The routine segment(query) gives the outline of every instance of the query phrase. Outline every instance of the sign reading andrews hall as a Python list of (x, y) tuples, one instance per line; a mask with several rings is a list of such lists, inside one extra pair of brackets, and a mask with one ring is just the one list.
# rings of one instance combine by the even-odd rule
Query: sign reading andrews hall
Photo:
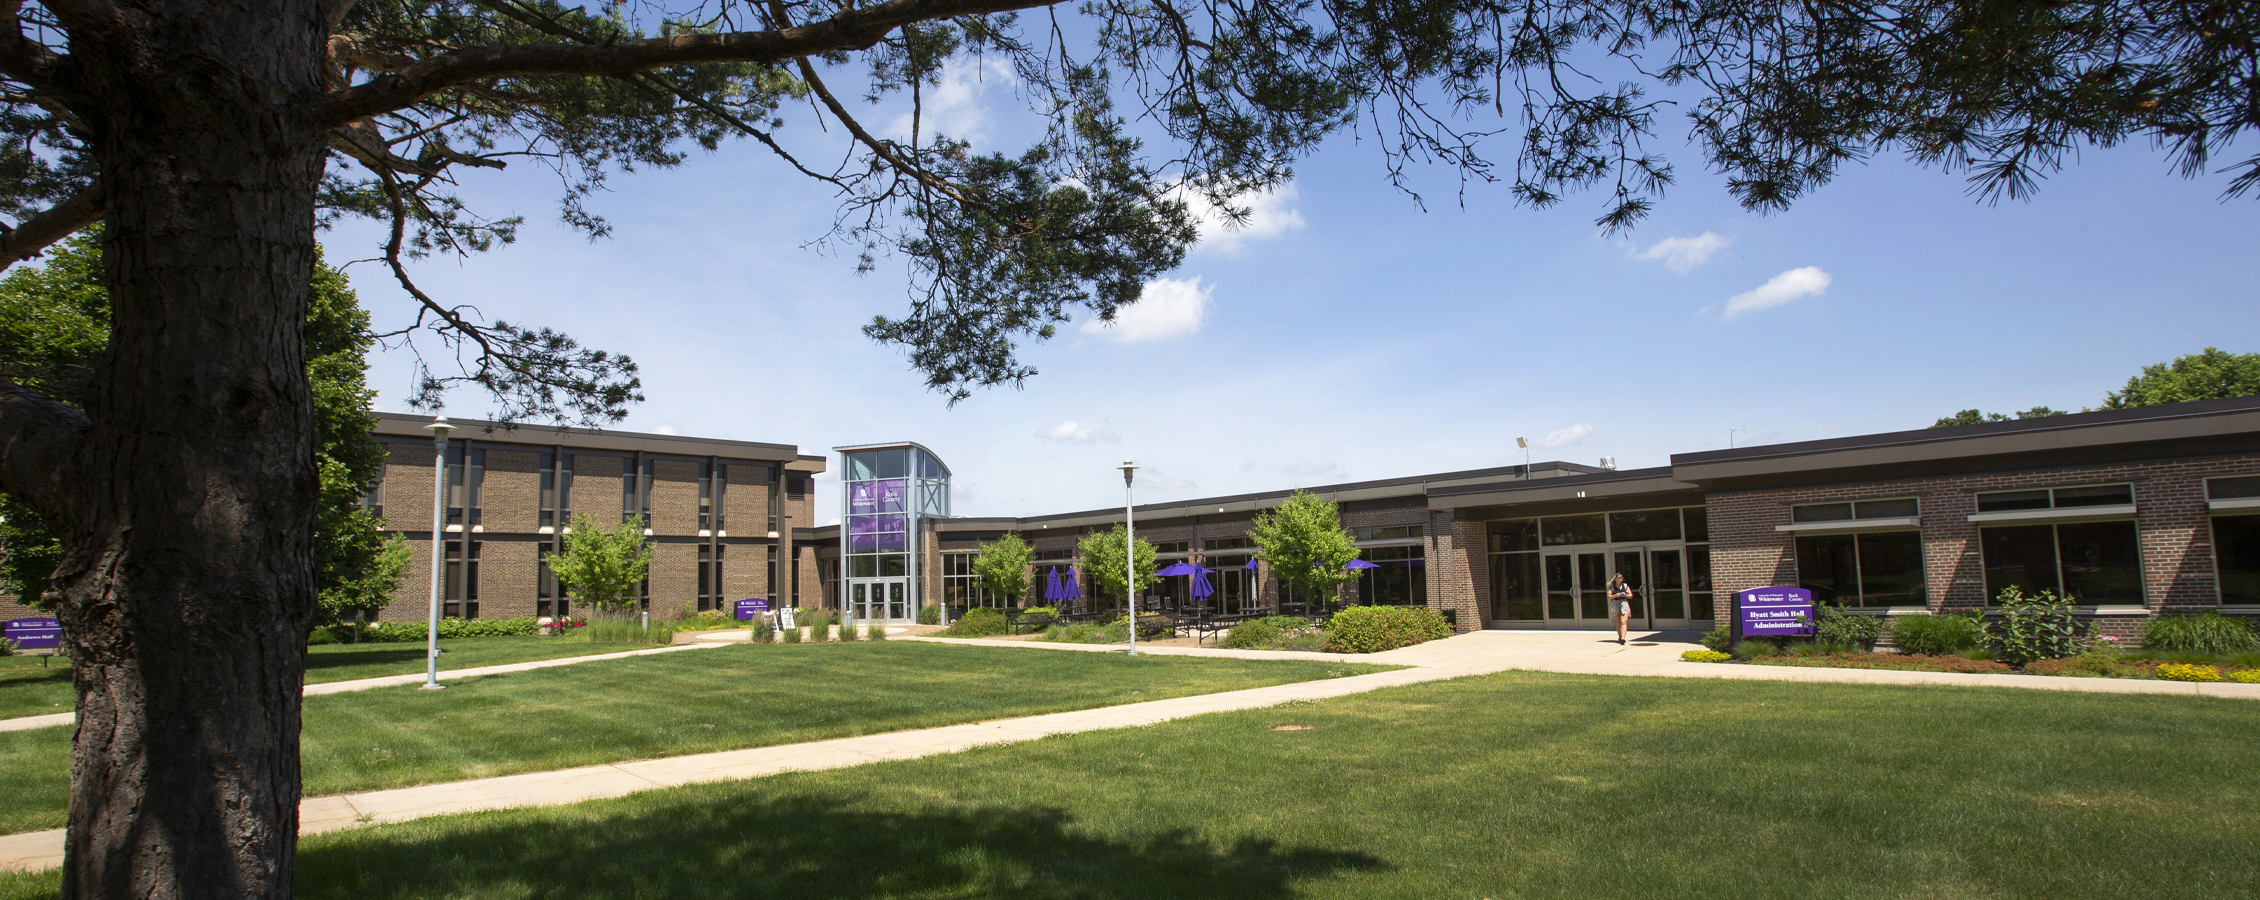
[(1803, 636), (1812, 634), (1811, 622), (1814, 612), (1812, 591), (1800, 587), (1772, 586), (1739, 591), (1735, 594), (1742, 635), (1764, 637)]

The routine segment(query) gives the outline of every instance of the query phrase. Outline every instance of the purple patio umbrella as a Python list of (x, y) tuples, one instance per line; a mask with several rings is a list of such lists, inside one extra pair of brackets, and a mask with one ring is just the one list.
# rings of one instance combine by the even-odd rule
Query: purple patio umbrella
[(1064, 601), (1075, 601), (1081, 599), (1079, 587), (1079, 578), (1072, 564), (1062, 584), (1062, 593), (1060, 599)]
[(1362, 559), (1354, 559), (1345, 566), (1345, 570), (1353, 570), (1372, 569), (1379, 568), (1378, 564)]
[(1196, 569), (1191, 576), (1189, 590), (1189, 595), (1197, 601), (1204, 600), (1216, 592), (1205, 578), (1203, 574), (1214, 570)]
[(1048, 603), (1055, 603), (1060, 599), (1061, 589), (1061, 584), (1057, 567), (1053, 567), (1049, 570), (1042, 598)]

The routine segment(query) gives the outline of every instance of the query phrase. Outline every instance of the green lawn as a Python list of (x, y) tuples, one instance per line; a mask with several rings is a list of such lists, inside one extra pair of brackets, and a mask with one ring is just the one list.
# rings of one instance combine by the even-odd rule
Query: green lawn
[[(301, 752), (307, 796), (312, 796), (973, 722), (1381, 671), (1387, 668), (1349, 663), (1144, 657), (892, 642), (722, 647), (463, 680), (434, 695), (408, 686), (306, 698)], [(57, 827), (64, 823), (70, 728), (0, 733), (0, 834)]]
[[(646, 643), (592, 642), (525, 636), (442, 639), (442, 668), (459, 669), (653, 648)], [(43, 669), (41, 657), (0, 657), (0, 719), (72, 711), (74, 697), (68, 659), (50, 657)], [(424, 642), (347, 645), (327, 645), (310, 648), (307, 683), (321, 683), (426, 671)]]
[[(302, 843), (297, 894), (304, 898), (959, 898), (1106, 900), (1159, 897), (1527, 900), (1613, 898), (1939, 898), (2207, 898), (2249, 896), (2260, 869), (2260, 770), (2251, 765), (2260, 702), (2185, 697), (2098, 695), (2022, 690), (1647, 679), (1511, 673), (901, 762), (656, 792), (571, 806), (447, 817), (321, 836)], [(42, 896), (57, 880), (19, 876), (0, 896)]]

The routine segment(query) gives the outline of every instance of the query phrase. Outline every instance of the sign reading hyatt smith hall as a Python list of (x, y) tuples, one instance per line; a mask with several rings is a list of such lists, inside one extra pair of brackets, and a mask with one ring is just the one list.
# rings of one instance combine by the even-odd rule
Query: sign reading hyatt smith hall
[(1804, 636), (1813, 634), (1811, 623), (1814, 613), (1812, 590), (1797, 587), (1774, 586), (1737, 591), (1736, 600), (1742, 635), (1752, 637)]

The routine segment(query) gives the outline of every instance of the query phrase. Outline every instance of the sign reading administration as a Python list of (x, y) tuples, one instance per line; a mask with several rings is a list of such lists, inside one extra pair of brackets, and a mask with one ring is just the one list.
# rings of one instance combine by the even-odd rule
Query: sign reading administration
[(1800, 587), (1772, 586), (1739, 591), (1735, 594), (1742, 635), (1751, 637), (1810, 636), (1813, 632), (1811, 624), (1814, 614), (1812, 591)]

